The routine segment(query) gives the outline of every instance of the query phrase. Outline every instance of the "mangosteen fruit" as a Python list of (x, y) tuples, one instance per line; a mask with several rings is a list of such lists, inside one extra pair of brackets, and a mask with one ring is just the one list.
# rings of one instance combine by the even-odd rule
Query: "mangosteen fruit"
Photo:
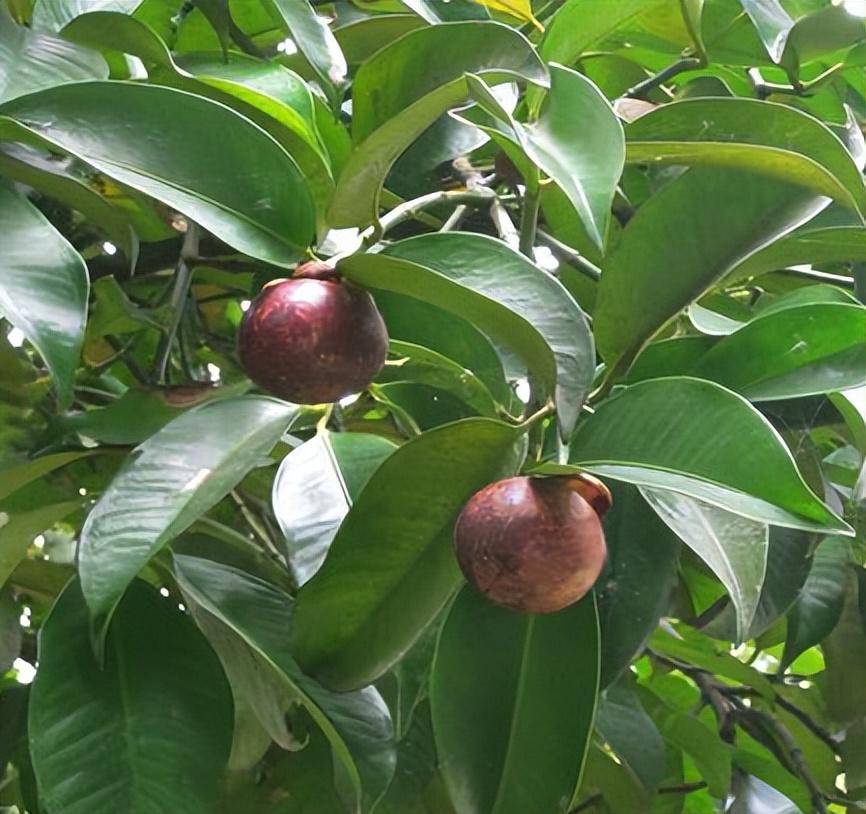
[(458, 562), (467, 580), (497, 605), (528, 613), (551, 613), (562, 609), (581, 599), (590, 590), (602, 571), (606, 556), (605, 539), (600, 517), (611, 505), (610, 491), (599, 480), (582, 474), (578, 476), (536, 477), (513, 477), (490, 484), (475, 494), (464, 507), (456, 522), (454, 540)]
[(251, 380), (265, 390), (283, 399), (300, 404), (330, 403), (367, 387), (384, 364), (388, 346), (387, 330), (371, 296), (365, 291), (343, 280), (336, 271), (325, 263), (314, 261), (301, 265), (290, 279), (275, 280), (265, 286), (245, 314), (238, 332), (237, 347), (241, 364)]

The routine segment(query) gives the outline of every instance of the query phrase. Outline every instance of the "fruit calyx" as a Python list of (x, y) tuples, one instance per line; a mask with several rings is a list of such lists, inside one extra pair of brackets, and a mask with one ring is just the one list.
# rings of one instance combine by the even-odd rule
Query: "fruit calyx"
[(318, 260), (314, 260), (302, 264), (297, 267), (293, 273), (292, 279), (313, 279), (326, 281), (339, 282), (342, 278), (341, 274), (333, 267), (322, 261)]

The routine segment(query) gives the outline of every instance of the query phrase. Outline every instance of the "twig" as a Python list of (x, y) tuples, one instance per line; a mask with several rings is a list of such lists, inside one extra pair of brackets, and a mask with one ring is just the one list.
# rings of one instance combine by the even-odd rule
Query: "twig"
[(560, 241), (545, 231), (539, 228), (537, 232), (538, 239), (549, 247), (554, 255), (565, 262), (573, 266), (584, 275), (595, 282), (600, 281), (602, 270), (588, 260), (576, 250)]
[(514, 249), (518, 248), (520, 240), (519, 233), (515, 227), (507, 210), (499, 199), (495, 198), (492, 202), (489, 210), (491, 219), (501, 239), (509, 246)]
[[(708, 786), (705, 781), (696, 781), (688, 783), (661, 787), (656, 790), (656, 794), (687, 794), (704, 789)], [(583, 801), (576, 807), (572, 809), (568, 814), (577, 814), (595, 806), (602, 801), (603, 797), (602, 793), (595, 793)]]
[(672, 64), (645, 80), (637, 84), (625, 92), (624, 96), (628, 98), (643, 98), (650, 92), (675, 76), (681, 73), (703, 67), (703, 63), (701, 59), (694, 57), (685, 57)]
[(147, 385), (151, 383), (149, 377), (129, 352), (134, 340), (125, 345), (116, 337), (110, 334), (105, 334), (104, 339), (117, 354), (112, 358), (112, 362), (120, 358), (124, 363), (129, 371), (140, 384)]
[(459, 204), (454, 210), (440, 228), (439, 231), (444, 232), (452, 231), (459, 228), (470, 208), (465, 204)]
[(265, 527), (260, 523), (259, 519), (249, 507), (245, 500), (237, 490), (231, 490), (231, 496), (237, 506), (240, 510), (245, 521), (253, 533), (261, 542), (267, 551), (274, 556), (282, 563), (285, 559), (274, 543)]
[(188, 296), (192, 275), (192, 271), (189, 265), (192, 259), (198, 256), (199, 248), (199, 237), (198, 226), (189, 220), (177, 264), (169, 303), (172, 309), (171, 321), (163, 337), (157, 354), (155, 367), (156, 379), (158, 383), (165, 384), (172, 347), (181, 321)]
[(519, 235), (519, 251), (534, 262), (534, 248), (536, 237), (537, 224), (540, 207), (540, 197), (537, 183), (527, 184), (523, 199)]
[(378, 235), (377, 240), (395, 226), (408, 220), (415, 218), (421, 211), (435, 205), (442, 203), (462, 204), (467, 203), (481, 204), (489, 201), (496, 195), (493, 191), (482, 187), (477, 189), (453, 190), (445, 190), (433, 192), (405, 202), (395, 207), (379, 220), (378, 229), (370, 226), (362, 235), (368, 244), (373, 236)]

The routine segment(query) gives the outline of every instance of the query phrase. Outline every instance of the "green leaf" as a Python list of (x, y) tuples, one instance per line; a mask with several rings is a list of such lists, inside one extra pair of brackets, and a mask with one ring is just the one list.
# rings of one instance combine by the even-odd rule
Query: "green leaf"
[(21, 608), (12, 593), (7, 590), (0, 590), (0, 672), (5, 673), (12, 667), (15, 660), (19, 657), (22, 639), (22, 630), (19, 620), (21, 613)]
[(599, 634), (594, 598), (591, 594), (572, 607), (551, 615), (522, 614), (495, 606), (471, 587), (466, 587), (454, 602), (439, 638), (431, 681), (431, 705), (435, 738), (443, 775), (458, 814), (524, 814), (528, 811), (565, 811), (579, 784), (595, 713), (599, 663)]
[(0, 175), (33, 188), (79, 212), (90, 222), (104, 231), (107, 237), (122, 250), (132, 264), (138, 256), (138, 238), (126, 214), (75, 173), (68, 163), (41, 151), (20, 145), (0, 144)]
[(676, 563), (680, 547), (679, 540), (648, 505), (637, 488), (625, 483), (613, 482), (609, 484), (613, 499), (612, 509), (604, 516), (604, 528), (608, 551), (606, 581), (602, 584), (598, 597), (599, 614), (602, 636), (601, 687), (610, 686), (641, 652), (660, 618), (668, 612), (672, 592), (676, 584)]
[(34, 30), (59, 32), (69, 23), (76, 18), (84, 14), (100, 11), (109, 11), (130, 16), (142, 2), (142, 0), (40, 0), (35, 5), (31, 24)]
[[(328, 213), (328, 222), (332, 228), (365, 226), (377, 220), (380, 191), (390, 168), (412, 142), (450, 108), (457, 105), (469, 95), (465, 73), (483, 73), (491, 82), (512, 81), (519, 78), (540, 83), (547, 82), (546, 70), (528, 40), (515, 30), (496, 22), (473, 21), (441, 24), (412, 31), (378, 52), (361, 67), (354, 85), (353, 132), (358, 143), (341, 174)], [(423, 70), (429, 64), (437, 64), (438, 71)]]
[(707, 165), (747, 171), (801, 186), (814, 192), (834, 198), (863, 216), (866, 212), (866, 187), (853, 157), (830, 129), (818, 120), (789, 106), (751, 99), (727, 98), (699, 99), (684, 100), (660, 106), (626, 126), (628, 161), (637, 163), (656, 162), (680, 165)]
[(691, 370), (691, 374), (716, 381), (754, 401), (775, 400), (815, 395), (866, 385), (866, 309), (857, 304), (817, 303), (779, 310), (759, 316), (720, 341)]
[[(599, 475), (646, 486), (674, 491), (760, 522), (796, 528), (851, 532), (846, 523), (836, 516), (811, 492), (797, 469), (793, 458), (773, 426), (743, 398), (714, 383), (690, 378), (651, 379), (626, 388), (598, 406), (594, 414), (580, 425), (572, 441), (570, 461)], [(679, 416), (672, 424), (671, 415)]]
[[(311, 197), (295, 163), (272, 138), (248, 120), (224, 106), (201, 97), (166, 87), (114, 82), (84, 82), (43, 90), (3, 105), (0, 111), (25, 125), (27, 129), (58, 149), (75, 155), (109, 177), (166, 203), (231, 245), (250, 256), (280, 265), (289, 265), (298, 260), (314, 231), (314, 215)], [(204, 132), (220, 133), (219, 139), (199, 139), (194, 134)], [(230, 164), (232, 173), (222, 171)]]
[(390, 14), (379, 15), (353, 20), (335, 29), (334, 34), (349, 65), (357, 66), (366, 61), (378, 51), (400, 37), (414, 30), (425, 26), (425, 21), (413, 14)]
[(648, 794), (652, 794), (664, 777), (664, 743), (655, 724), (639, 701), (630, 681), (620, 681), (605, 692), (598, 709), (597, 730), (618, 757), (635, 775)]
[(439, 427), (416, 437), (395, 451), (375, 472), (343, 522), (318, 573), (299, 590), (292, 634), (293, 650), (304, 669), (320, 678), (326, 685), (341, 690), (364, 686), (379, 677), (406, 652), (444, 605), (461, 581), (451, 542), (453, 521), (469, 497), (487, 483), (514, 473), (522, 457), (522, 429), (479, 417)]
[(780, 671), (784, 671), (801, 653), (824, 640), (837, 624), (841, 615), (848, 583), (846, 576), (851, 560), (850, 547), (845, 541), (829, 536), (816, 549), (809, 574), (799, 595), (788, 613), (787, 622), (787, 632), (784, 651), (780, 664)]
[(31, 482), (55, 470), (81, 458), (96, 454), (94, 451), (78, 450), (74, 451), (55, 453), (34, 458), (21, 460), (15, 459), (5, 461), (0, 469), (0, 499), (4, 498)]
[(655, 652), (715, 674), (725, 677), (757, 690), (761, 696), (770, 700), (774, 697), (773, 685), (767, 677), (752, 667), (743, 663), (728, 652), (728, 644), (717, 643), (693, 630), (681, 625), (673, 633), (659, 628), (651, 637), (649, 647)]
[(772, 60), (778, 63), (781, 59), (789, 35), (795, 21), (788, 13), (779, 0), (739, 0), (754, 25)]
[(568, 65), (574, 64), (579, 56), (591, 47), (599, 43), (616, 30), (657, 4), (661, 0), (609, 0), (602, 14), (598, 13), (597, 0), (568, 0), (557, 12), (547, 27), (539, 48), (542, 58), (548, 62), (556, 62)]
[[(611, 215), (611, 206), (624, 164), (625, 148), (622, 126), (602, 93), (590, 80), (573, 70), (555, 64), (550, 66), (551, 83), (536, 120), (527, 125), (520, 124), (501, 106), (481, 79), (472, 76), (469, 80), (474, 98), (485, 111), (503, 122), (513, 142), (535, 164), (559, 185), (578, 214), (593, 245), (603, 253)], [(471, 124), (475, 120), (470, 109), (467, 119)], [(579, 131), (583, 136), (575, 140), (574, 134)]]
[(41, 354), (53, 376), (60, 404), (65, 407), (71, 402), (73, 381), (84, 339), (89, 283), (87, 268), (82, 258), (73, 247), (26, 197), (0, 184), (0, 231), (4, 236), (4, 248), (0, 262), (0, 313), (19, 329)]
[(787, 69), (797, 72), (800, 65), (824, 55), (850, 47), (866, 38), (861, 14), (851, 13), (844, 4), (826, 6), (797, 20), (791, 28), (780, 62)]
[(96, 52), (50, 35), (31, 30), (14, 22), (3, 6), (0, 10), (0, 103), (5, 101), (56, 85), (91, 79), (108, 79), (108, 66), (102, 56)]
[(684, 752), (693, 760), (700, 775), (707, 783), (710, 793), (716, 798), (724, 798), (729, 791), (731, 782), (731, 764), (732, 758), (730, 746), (719, 737), (719, 733), (698, 718), (682, 712), (671, 711), (659, 721), (659, 728), (665, 739)]
[(745, 640), (757, 610), (766, 571), (769, 542), (769, 530), (766, 524), (745, 518), (675, 492), (644, 488), (641, 493), (662, 519), (706, 564), (724, 585), (736, 609), (736, 641)]
[(326, 91), (334, 108), (338, 107), (347, 75), (348, 68), (339, 44), (326, 21), (317, 15), (315, 8), (306, 0), (268, 0), (268, 3), (289, 33), (300, 51), (312, 67), (321, 84)]
[(211, 561), (187, 556), (175, 556), (175, 570), (184, 593), (247, 644), (257, 658), (270, 669), (289, 694), (303, 706), (328, 739), (335, 762), (335, 771), (344, 773), (352, 788), (350, 806), (352, 811), (369, 811), (386, 790), (394, 770), (395, 757), (390, 716), (376, 689), (368, 688), (353, 693), (341, 694), (330, 692), (302, 673), (291, 654), (286, 633), (291, 623), (292, 599), (276, 587), (234, 568)]
[[(747, 258), (812, 217), (825, 206), (825, 202), (774, 178), (756, 183), (754, 174), (714, 167), (694, 167), (672, 181), (643, 205), (624, 231), (620, 243), (603, 272), (594, 313), (594, 328), (599, 351), (609, 366), (624, 367), (664, 325)], [(745, 185), (754, 191), (748, 197), (741, 194)]]
[(546, 392), (555, 394), (561, 431), (565, 437), (571, 432), (582, 404), (591, 386), (595, 365), (592, 337), (583, 313), (559, 282), (503, 243), (486, 236), (464, 233), (439, 233), (407, 239), (390, 245), (380, 254), (355, 255), (338, 265), (346, 276), (362, 285), (417, 297), (469, 320), (490, 336), (513, 349), (528, 366), (532, 375)]
[(67, 495), (48, 490), (43, 482), (37, 482), (0, 501), (0, 589), (4, 586), (16, 567), (25, 557), (35, 537), (78, 509), (82, 504), (84, 499), (65, 499)]
[(446, 391), (462, 401), (482, 416), (497, 417), (497, 406), (486, 386), (470, 371), (465, 369), (461, 365), (437, 352), (419, 345), (392, 339), (389, 346), (389, 351), (392, 357), (377, 376), (377, 383), (418, 383)]
[(88, 612), (78, 582), (71, 582), (58, 599), (39, 636), (39, 672), (31, 689), (29, 719), (30, 746), (40, 791), (40, 802), (49, 814), (134, 814), (147, 811), (182, 811), (189, 814), (209, 814), (229, 754), (232, 726), (231, 692), (214, 653), (186, 618), (149, 586), (136, 581), (119, 607), (106, 642), (104, 667), (100, 667), (92, 651), (88, 628)]
[(345, 515), (375, 470), (397, 448), (392, 442), (375, 435), (350, 432), (333, 433), (324, 431), (290, 452), (281, 463), (274, 481), (272, 497), (274, 514), (286, 539), (289, 563), (299, 586), (305, 584), (319, 569)]
[(89, 515), (80, 535), (79, 568), (82, 586), (98, 638), (104, 634), (111, 615), (129, 583), (154, 554), (219, 501), (269, 453), (287, 427), (296, 409), (293, 405), (265, 397), (248, 397), (211, 402), (178, 417), (136, 449), (124, 464)]

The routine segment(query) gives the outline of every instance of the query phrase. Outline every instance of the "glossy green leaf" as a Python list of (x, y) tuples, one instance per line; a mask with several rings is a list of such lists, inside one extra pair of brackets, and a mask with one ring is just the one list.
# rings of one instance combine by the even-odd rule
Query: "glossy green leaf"
[(88, 628), (88, 610), (77, 582), (71, 582), (58, 599), (40, 634), (39, 671), (31, 691), (29, 715), (30, 746), (40, 790), (40, 801), (48, 814), (141, 814), (154, 811), (182, 811), (191, 814), (208, 814), (216, 797), (217, 787), (229, 755), (232, 726), (231, 692), (214, 653), (186, 618), (149, 586), (135, 581), (118, 610), (106, 642), (104, 667), (100, 667), (92, 651)]
[(94, 454), (94, 451), (81, 450), (77, 451), (62, 452), (39, 456), (31, 459), (14, 459), (5, 460), (0, 468), (0, 499), (5, 498), (29, 483), (57, 469), (84, 457)]
[(785, 9), (780, 0), (740, 0), (742, 6), (754, 25), (771, 58), (775, 63), (780, 61), (789, 35), (795, 21)]
[(743, 170), (799, 185), (818, 193), (832, 197), (863, 215), (866, 214), (866, 186), (853, 158), (833, 132), (818, 120), (789, 106), (751, 99), (715, 98), (711, 99), (689, 99), (658, 107), (627, 126), (628, 160), (635, 162), (663, 162), (681, 165), (711, 165)]
[(334, 182), (323, 145), (317, 132), (314, 100), (306, 83), (293, 72), (274, 62), (265, 62), (234, 55), (231, 62), (224, 62), (219, 54), (201, 53), (181, 55), (179, 65), (155, 32), (140, 20), (121, 14), (105, 11), (83, 14), (66, 27), (63, 37), (91, 47), (119, 49), (139, 57), (149, 70), (151, 82), (204, 96), (232, 108), (264, 129), (297, 163), (321, 214), (333, 189)]
[(511, 394), (503, 368), (503, 363), (489, 338), (469, 322), (424, 300), (398, 294), (384, 290), (372, 290), (372, 294), (388, 328), (388, 333), (391, 339), (415, 344), (431, 349), (456, 362), (476, 375), (499, 403), (508, 404)]
[(330, 433), (325, 430), (290, 452), (282, 461), (274, 480), (272, 498), (274, 514), (285, 537), (289, 563), (299, 586), (303, 585), (318, 571), (345, 515), (375, 470), (397, 447), (391, 442), (378, 436), (351, 432)]
[(0, 9), (0, 103), (55, 85), (91, 79), (106, 79), (108, 75), (108, 66), (102, 56), (98, 53), (45, 33), (38, 32), (16, 24), (9, 16), (5, 7)]
[(303, 706), (327, 737), (331, 747), (337, 773), (343, 772), (351, 785), (350, 811), (368, 812), (385, 791), (393, 774), (395, 758), (390, 716), (377, 691), (372, 688), (344, 694), (332, 693), (301, 672), (289, 649), (287, 632), (291, 623), (292, 599), (276, 587), (232, 567), (194, 557), (175, 556), (175, 569), (184, 592), (199, 606), (199, 612), (210, 614), (247, 645), (258, 660), (269, 669), (291, 697)]
[[(605, 692), (599, 705), (596, 727), (600, 735), (613, 750), (617, 756), (636, 776), (647, 793), (652, 794), (664, 776), (664, 744), (657, 727), (639, 701), (630, 681), (620, 681)], [(604, 644), (604, 633), (601, 640)]]
[(671, 711), (659, 721), (659, 728), (665, 739), (680, 749), (693, 760), (700, 774), (706, 780), (710, 793), (715, 797), (723, 797), (728, 793), (731, 781), (732, 759), (730, 746), (720, 738), (719, 733), (698, 718), (686, 713)]
[[(500, 106), (482, 80), (473, 77), (470, 81), (474, 99), (490, 114), (502, 120), (514, 141), (530, 160), (558, 184), (580, 217), (588, 236), (596, 248), (603, 253), (611, 215), (611, 206), (624, 164), (625, 148), (622, 126), (601, 91), (589, 80), (577, 72), (559, 65), (551, 65), (550, 70), (550, 88), (545, 97), (536, 120), (526, 126), (518, 123)], [(581, 132), (582, 138), (574, 139), (575, 132)]]
[[(570, 461), (599, 475), (648, 487), (666, 489), (692, 497), (759, 522), (804, 529), (833, 530), (850, 533), (846, 523), (832, 513), (809, 489), (796, 467), (793, 457), (771, 424), (743, 398), (711, 382), (689, 378), (653, 379), (630, 386), (599, 405), (593, 415), (580, 424), (572, 442)], [(670, 415), (679, 416), (678, 422), (671, 422)], [(714, 429), (708, 437), (707, 426)]]
[[(297, 260), (314, 232), (314, 214), (310, 195), (295, 163), (272, 138), (248, 120), (223, 105), (171, 88), (137, 84), (82, 82), (38, 92), (3, 105), (0, 111), (20, 122), (51, 145), (77, 156), (114, 180), (152, 196), (177, 209), (222, 240), (254, 257), (285, 266)], [(196, 139), (190, 135), (200, 131), (219, 132), (220, 139)], [(221, 171), (229, 163), (233, 173)]]
[(298, 49), (311, 65), (323, 87), (327, 92), (335, 109), (339, 103), (348, 70), (345, 58), (335, 37), (326, 21), (317, 15), (315, 8), (306, 0), (267, 0), (268, 4), (276, 13), (296, 44)]
[(866, 39), (862, 14), (853, 13), (844, 4), (832, 4), (799, 18), (791, 28), (780, 61), (785, 67), (796, 71), (801, 64), (816, 58), (851, 46)]
[(530, 810), (548, 811), (567, 810), (579, 783), (595, 713), (599, 663), (598, 619), (592, 594), (572, 607), (551, 615), (522, 614), (495, 606), (471, 587), (466, 587), (454, 602), (439, 638), (431, 681), (431, 705), (435, 737), (443, 775), (458, 814), (523, 814)]
[(60, 403), (64, 407), (71, 401), (73, 381), (84, 339), (89, 283), (87, 268), (82, 258), (74, 248), (26, 197), (0, 184), (0, 231), (4, 236), (4, 247), (0, 263), (0, 313), (19, 329), (41, 354), (52, 374)]
[(776, 400), (814, 395), (866, 385), (866, 309), (859, 305), (824, 303), (787, 308), (759, 316), (716, 344), (691, 370), (691, 374), (716, 381), (754, 401)]
[(70, 22), (81, 15), (98, 11), (110, 11), (127, 15), (131, 15), (143, 0), (40, 0), (34, 7), (32, 22), (33, 29), (54, 32), (60, 32)]
[[(628, 225), (601, 278), (594, 315), (594, 329), (599, 350), (608, 365), (625, 366), (653, 335), (684, 308), (756, 251), (769, 245), (812, 217), (825, 206), (825, 201), (775, 179), (764, 179), (758, 184), (752, 174), (714, 167), (694, 167), (672, 181), (643, 205)], [(746, 197), (741, 194), (745, 185), (754, 191)]]
[(376, 378), (380, 383), (415, 382), (446, 391), (462, 401), (482, 416), (497, 417), (497, 406), (486, 386), (470, 371), (439, 353), (419, 345), (392, 339), (390, 343), (391, 358)]
[[(410, 32), (375, 54), (360, 70), (354, 88), (355, 101), (353, 127), (356, 141), (364, 137), (352, 153), (340, 177), (329, 209), (328, 220), (331, 227), (362, 227), (378, 219), (379, 195), (387, 173), (401, 153), (448, 109), (457, 105), (469, 95), (465, 72), (481, 73), (493, 83), (521, 78), (540, 83), (547, 82), (546, 70), (529, 42), (518, 32), (500, 23), (474, 21), (442, 24)], [(418, 69), (434, 63), (440, 68), (434, 72)]]
[(610, 0), (606, 5), (604, 14), (599, 14), (596, 0), (568, 0), (557, 12), (547, 27), (540, 45), (540, 53), (546, 61), (572, 65), (582, 53), (597, 44), (655, 4), (652, 0)]
[(120, 248), (133, 263), (139, 250), (137, 236), (126, 213), (89, 185), (73, 171), (68, 162), (60, 161), (57, 157), (23, 145), (3, 144), (0, 148), (0, 175), (38, 190), (85, 216), (87, 220), (104, 231), (107, 237)]
[(371, 57), (379, 50), (405, 34), (424, 26), (425, 22), (414, 14), (388, 14), (356, 19), (334, 30), (334, 34), (341, 48), (347, 62), (351, 65), (359, 65)]
[(676, 563), (680, 548), (679, 540), (648, 505), (636, 487), (624, 483), (610, 482), (609, 487), (613, 497), (613, 506), (603, 519), (608, 552), (606, 580), (599, 585), (598, 604), (602, 638), (601, 686), (606, 687), (612, 684), (642, 650), (660, 618), (668, 612), (676, 579)]
[(129, 583), (154, 554), (225, 496), (251, 469), (260, 465), (287, 427), (296, 409), (293, 405), (263, 397), (249, 397), (211, 402), (178, 417), (141, 445), (125, 463), (90, 514), (82, 530), (78, 557), (82, 588), (98, 635), (103, 635), (111, 615)]
[(516, 470), (522, 458), (521, 429), (478, 417), (442, 426), (418, 436), (398, 449), (378, 468), (344, 520), (318, 573), (299, 590), (292, 634), (294, 652), (304, 669), (320, 678), (327, 685), (341, 690), (362, 687), (379, 677), (409, 649), (460, 584), (461, 578), (452, 549), (452, 524), (468, 498), (481, 487)]
[(784, 652), (780, 664), (780, 669), (784, 670), (803, 652), (822, 641), (833, 630), (841, 615), (848, 583), (846, 577), (851, 559), (851, 553), (848, 542), (830, 536), (818, 546), (813, 557), (811, 569), (804, 585), (787, 616), (787, 633)]
[(769, 542), (769, 530), (767, 525), (731, 513), (717, 507), (675, 492), (645, 488), (641, 490), (644, 497), (662, 519), (708, 566), (724, 585), (736, 609), (736, 641), (743, 641), (750, 628), (756, 612), (766, 571)]
[(681, 624), (676, 631), (658, 629), (650, 639), (649, 646), (651, 650), (674, 659), (726, 678), (757, 690), (763, 698), (772, 699), (774, 692), (772, 683), (764, 674), (739, 660), (728, 652), (728, 645), (718, 643)]
[(809, 223), (742, 260), (726, 275), (725, 282), (731, 284), (772, 271), (811, 263), (820, 268), (824, 265), (857, 261), (862, 255), (862, 248), (866, 239), (866, 229), (860, 226), (840, 226), (820, 228)]
[(546, 392), (555, 395), (561, 432), (567, 436), (571, 432), (581, 406), (591, 386), (595, 364), (592, 336), (583, 313), (559, 282), (503, 243), (485, 236), (465, 233), (437, 233), (408, 239), (392, 244), (379, 255), (356, 255), (342, 262), (339, 267), (347, 277), (365, 286), (415, 296), (464, 318), (517, 353)]

